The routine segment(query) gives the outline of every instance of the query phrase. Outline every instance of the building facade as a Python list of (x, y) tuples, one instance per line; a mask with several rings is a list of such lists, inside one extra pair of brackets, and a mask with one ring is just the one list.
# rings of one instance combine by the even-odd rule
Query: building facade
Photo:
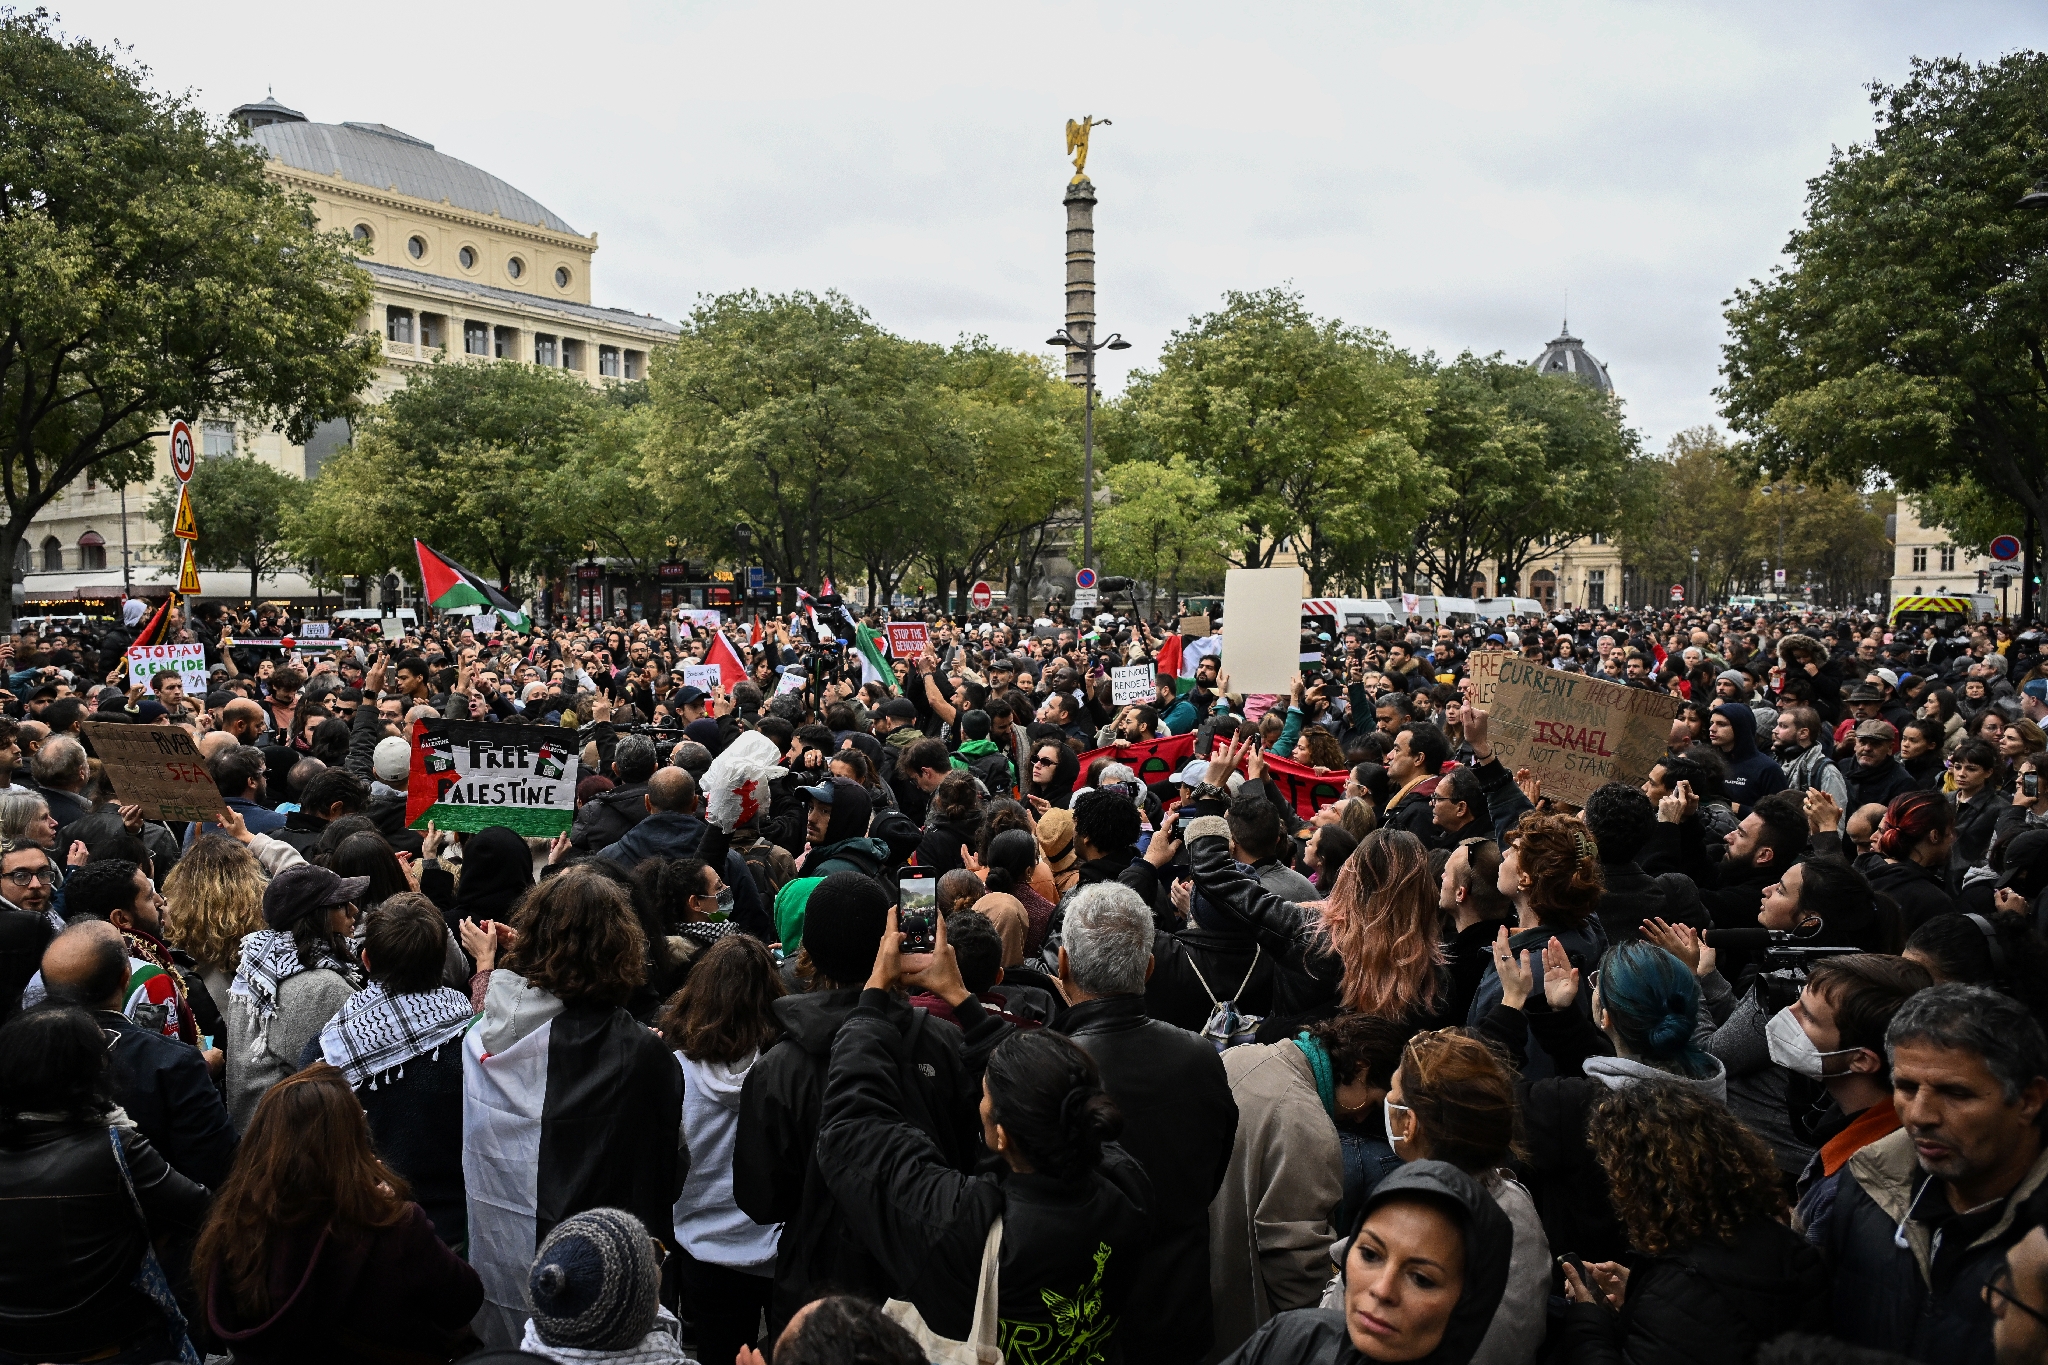
[(1897, 502), (1894, 541), (1894, 561), (1889, 600), (1910, 596), (1968, 595), (1988, 591), (1997, 598), (1996, 577), (2009, 574), (2013, 580), (2005, 593), (2012, 609), (2018, 609), (2020, 564), (2002, 565), (1954, 544), (1948, 533), (1939, 527), (1922, 523), (1911, 498), (1902, 495)]
[[(382, 339), (383, 361), (364, 399), (373, 403), (404, 384), (408, 373), (435, 362), (538, 364), (566, 369), (596, 384), (644, 379), (651, 349), (679, 335), (679, 325), (649, 315), (592, 304), (591, 264), (598, 244), (516, 187), (383, 123), (319, 124), (269, 98), (234, 109), (231, 117), (268, 159), (268, 172), (288, 188), (309, 195), (316, 226), (354, 238), (374, 292), (362, 326)], [(175, 582), (179, 566), (157, 553), (162, 531), (143, 511), (150, 489), (114, 490), (87, 478), (67, 489), (32, 523), (17, 562), (30, 612), (104, 609), (124, 592), (161, 596)], [(188, 414), (204, 458), (253, 457), (306, 479), (351, 438), (346, 421), (326, 422), (303, 447), (281, 435), (205, 414)], [(204, 596), (246, 598), (247, 571), (202, 573)], [(264, 580), (266, 597), (313, 599), (315, 589), (299, 572)], [(168, 442), (159, 440), (152, 487), (170, 475)]]

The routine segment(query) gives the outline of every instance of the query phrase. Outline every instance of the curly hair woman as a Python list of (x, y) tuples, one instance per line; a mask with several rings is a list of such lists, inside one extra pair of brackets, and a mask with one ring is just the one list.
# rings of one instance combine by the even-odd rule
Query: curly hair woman
[(163, 880), (165, 936), (170, 943), (190, 954), (199, 966), (201, 979), (224, 1017), (227, 1013), (230, 986), (238, 966), (242, 939), (265, 927), (262, 913), (265, 879), (256, 858), (240, 843), (220, 835), (201, 835), (194, 840)]
[(479, 1334), (493, 1347), (516, 1347), (526, 1318), (525, 1289), (541, 1209), (558, 1217), (600, 1205), (624, 1209), (655, 1230), (670, 1225), (676, 1178), (683, 1078), (667, 1046), (623, 1008), (647, 976), (647, 940), (627, 890), (594, 868), (574, 867), (544, 882), (522, 900), (512, 926), (499, 928), (509, 947), (489, 979), (482, 1018), (464, 1037), (464, 1173), (472, 1261), (482, 1278), (487, 1301), (477, 1321)]
[(1628, 1266), (1612, 1261), (1587, 1265), (1595, 1284), (1587, 1285), (1568, 1267), (1565, 1329), (1573, 1360), (1749, 1361), (1761, 1344), (1789, 1331), (1827, 1331), (1829, 1274), (1821, 1252), (1785, 1224), (1786, 1203), (1770, 1148), (1719, 1104), (1684, 1087), (1647, 1083), (1614, 1091), (1593, 1107), (1587, 1133), (1634, 1253)]
[[(1550, 957), (1544, 946), (1555, 939), (1572, 965), (1584, 970), (1596, 964), (1602, 944), (1595, 915), (1603, 884), (1596, 841), (1582, 818), (1571, 814), (1524, 814), (1503, 847), (1496, 887), (1514, 905), (1516, 922), (1506, 947), (1512, 955), (1528, 955), (1540, 995), (1544, 971)], [(1499, 972), (1490, 967), (1481, 978), (1465, 1023), (1478, 1025), (1502, 999)], [(1526, 1043), (1531, 1078), (1557, 1074), (1542, 1043), (1532, 1035)]]

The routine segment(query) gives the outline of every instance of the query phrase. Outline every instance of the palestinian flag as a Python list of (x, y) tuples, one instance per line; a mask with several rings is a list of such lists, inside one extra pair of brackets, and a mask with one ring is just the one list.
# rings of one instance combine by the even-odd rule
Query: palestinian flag
[(493, 609), (516, 629), (523, 632), (530, 629), (531, 622), (517, 607), (479, 576), (426, 546), (424, 542), (415, 538), (424, 596), (435, 609), (450, 613), (464, 606), (479, 606)]
[(138, 629), (131, 646), (150, 646), (167, 642), (167, 622), (176, 595), (167, 595)]
[(1221, 637), (1212, 635), (1184, 643), (1183, 637), (1176, 632), (1169, 635), (1158, 652), (1155, 665), (1157, 677), (1174, 677), (1177, 694), (1184, 695), (1193, 689), (1196, 669), (1202, 658), (1221, 654)]
[(853, 643), (861, 662), (864, 685), (870, 682), (880, 683), (893, 691), (896, 685), (895, 675), (882, 650), (882, 634), (855, 621), (853, 625), (854, 636)]
[(525, 1292), (536, 1247), (563, 1219), (595, 1207), (617, 1207), (637, 1216), (663, 1245), (672, 1245), (683, 1081), (673, 1053), (624, 1009), (590, 1004), (570, 1006), (501, 968), (491, 978), (483, 1015), (463, 1036), (463, 1165), (469, 1225), (469, 1259), (483, 1283), (485, 1302), (474, 1323), (488, 1347), (510, 1350), (519, 1344), (529, 1312)]

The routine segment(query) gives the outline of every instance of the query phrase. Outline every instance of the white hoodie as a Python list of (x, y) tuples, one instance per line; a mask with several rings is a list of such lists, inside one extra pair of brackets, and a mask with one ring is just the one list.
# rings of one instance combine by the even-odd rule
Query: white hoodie
[(764, 1276), (772, 1273), (782, 1226), (755, 1224), (734, 1202), (732, 1172), (743, 1081), (760, 1054), (751, 1054), (735, 1065), (693, 1061), (675, 1052), (684, 1074), (683, 1131), (690, 1164), (682, 1192), (673, 1208), (674, 1231), (678, 1244), (696, 1260)]

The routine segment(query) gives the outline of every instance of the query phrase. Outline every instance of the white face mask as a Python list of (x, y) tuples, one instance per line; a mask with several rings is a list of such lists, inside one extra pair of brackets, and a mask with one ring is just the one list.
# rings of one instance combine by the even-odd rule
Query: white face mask
[(1383, 1122), (1390, 1143), (1403, 1143), (1409, 1141), (1409, 1137), (1396, 1135), (1393, 1130), (1394, 1126), (1392, 1115), (1396, 1110), (1413, 1113), (1409, 1106), (1395, 1104), (1388, 1098), (1383, 1098)]
[(1826, 1076), (1825, 1059), (1832, 1056), (1852, 1054), (1864, 1050), (1859, 1048), (1822, 1052), (1814, 1044), (1788, 1006), (1771, 1017), (1765, 1029), (1769, 1052), (1773, 1062), (1799, 1075), (1819, 1080)]

